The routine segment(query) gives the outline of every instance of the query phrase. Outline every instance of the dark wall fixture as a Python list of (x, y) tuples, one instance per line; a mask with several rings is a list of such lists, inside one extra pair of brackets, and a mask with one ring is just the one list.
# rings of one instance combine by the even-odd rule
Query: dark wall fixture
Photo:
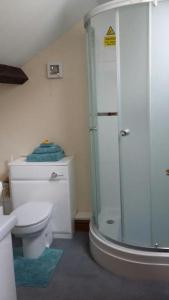
[(28, 79), (27, 75), (23, 72), (20, 68), (6, 65), (2, 64), (0, 64), (0, 83), (17, 84), (21, 84), (25, 83)]

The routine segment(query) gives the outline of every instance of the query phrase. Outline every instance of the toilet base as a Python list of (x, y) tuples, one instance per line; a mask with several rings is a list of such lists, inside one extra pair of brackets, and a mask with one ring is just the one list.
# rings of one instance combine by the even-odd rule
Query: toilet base
[(40, 236), (32, 237), (24, 237), (22, 241), (23, 243), (23, 253), (24, 257), (29, 258), (38, 258), (43, 252), (45, 247), (44, 240), (44, 236), (43, 232), (38, 235)]
[(26, 236), (22, 237), (23, 249), (23, 253), (24, 257), (29, 258), (34, 258), (32, 259), (38, 258), (42, 254), (46, 247), (49, 248), (53, 240), (50, 222), (49, 222), (46, 228), (36, 234), (32, 235), (24, 235)]

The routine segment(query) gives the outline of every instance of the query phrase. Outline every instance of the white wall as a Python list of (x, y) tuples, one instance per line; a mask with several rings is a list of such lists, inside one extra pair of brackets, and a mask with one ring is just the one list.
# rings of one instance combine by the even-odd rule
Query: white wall
[[(78, 210), (83, 211), (90, 211), (90, 172), (89, 151), (88, 116), (88, 102), (86, 80), (86, 63), (85, 58), (86, 54), (85, 47), (85, 35), (82, 22), (74, 27), (61, 38), (49, 47), (37, 55), (22, 67), (30, 79), (23, 85), (14, 85), (0, 84), (0, 142), (1, 146), (0, 151), (0, 176), (2, 180), (7, 174), (6, 164), (12, 154), (15, 157), (28, 153), (45, 138), (46, 138), (61, 145), (65, 150), (67, 154), (74, 154), (76, 159), (76, 173)], [(64, 78), (59, 80), (51, 79), (47, 79), (46, 72), (46, 64), (50, 61), (56, 61), (54, 60), (63, 62)]]
[(76, 23), (91, 9), (97, 5), (97, 0), (39, 0), (31, 0), (27, 1), (21, 0), (0, 0), (0, 39), (1, 43), (0, 58), (0, 63), (5, 64), (18, 65), (22, 65), (35, 55), (41, 50), (47, 47), (52, 42), (53, 42)]

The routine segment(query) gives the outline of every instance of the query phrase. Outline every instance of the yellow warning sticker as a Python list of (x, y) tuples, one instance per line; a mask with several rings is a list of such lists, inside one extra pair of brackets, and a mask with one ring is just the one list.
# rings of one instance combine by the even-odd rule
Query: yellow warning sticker
[(110, 27), (109, 25), (109, 27), (104, 38), (104, 45), (105, 47), (110, 46), (115, 46), (116, 44), (116, 35), (114, 30), (111, 25)]
[(110, 26), (106, 34), (107, 35), (115, 35), (115, 31), (113, 30), (112, 26)]

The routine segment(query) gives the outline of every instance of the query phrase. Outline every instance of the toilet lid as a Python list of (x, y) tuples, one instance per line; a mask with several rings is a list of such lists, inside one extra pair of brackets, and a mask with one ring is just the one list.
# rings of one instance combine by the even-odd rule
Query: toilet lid
[(21, 227), (29, 226), (37, 224), (41, 222), (50, 216), (52, 209), (52, 204), (48, 202), (28, 202), (16, 208), (12, 213), (12, 214), (16, 216), (17, 220), (17, 222), (16, 226)]

